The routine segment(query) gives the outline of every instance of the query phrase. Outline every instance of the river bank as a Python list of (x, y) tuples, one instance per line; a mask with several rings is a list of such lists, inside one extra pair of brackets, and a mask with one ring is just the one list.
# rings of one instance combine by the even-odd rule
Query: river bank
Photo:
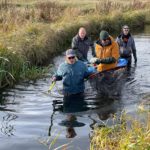
[[(1, 25), (0, 32), (1, 30), (0, 44), (1, 42), (0, 51), (0, 67), (2, 71), (0, 73), (0, 88), (3, 88), (7, 86), (12, 86), (21, 79), (34, 79), (38, 78), (44, 74), (40, 66), (46, 66), (51, 63), (54, 56), (58, 55), (69, 47), (71, 46), (71, 40), (74, 35), (78, 32), (79, 27), (83, 26), (86, 27), (88, 33), (93, 39), (98, 38), (99, 33), (102, 29), (107, 30), (110, 34), (115, 33), (119, 33), (122, 25), (127, 24), (130, 26), (131, 30), (142, 30), (146, 24), (150, 23), (150, 19), (148, 15), (150, 6), (148, 1), (139, 1), (139, 0), (127, 2), (125, 4), (120, 1), (109, 1), (105, 2), (97, 1), (90, 2), (91, 5), (88, 4), (88, 0), (83, 2), (79, 2), (71, 4), (69, 0), (68, 3), (62, 0), (58, 4), (58, 1), (52, 1), (40, 2), (37, 0), (31, 1), (33, 2), (15, 1), (1, 4)], [(12, 17), (14, 13), (18, 13), (16, 17)]]

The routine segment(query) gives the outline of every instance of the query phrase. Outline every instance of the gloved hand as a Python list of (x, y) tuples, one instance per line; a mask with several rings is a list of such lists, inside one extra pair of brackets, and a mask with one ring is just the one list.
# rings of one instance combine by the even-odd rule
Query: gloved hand
[(57, 79), (56, 76), (54, 76), (51, 78), (52, 82), (56, 82)]
[(94, 64), (95, 63), (98, 61), (98, 58), (94, 57), (90, 59), (90, 63)]

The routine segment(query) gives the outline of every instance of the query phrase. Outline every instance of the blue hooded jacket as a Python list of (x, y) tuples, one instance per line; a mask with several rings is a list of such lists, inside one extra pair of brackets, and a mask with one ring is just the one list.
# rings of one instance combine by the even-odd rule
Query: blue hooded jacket
[(62, 78), (63, 82), (63, 89), (64, 93), (72, 94), (76, 94), (82, 92), (84, 92), (85, 87), (84, 82), (84, 78), (88, 77), (91, 73), (89, 72), (87, 66), (81, 61), (79, 60), (77, 61), (73, 64), (69, 64), (66, 62), (62, 63), (59, 67), (55, 76), (56, 76), (56, 80), (61, 80)]

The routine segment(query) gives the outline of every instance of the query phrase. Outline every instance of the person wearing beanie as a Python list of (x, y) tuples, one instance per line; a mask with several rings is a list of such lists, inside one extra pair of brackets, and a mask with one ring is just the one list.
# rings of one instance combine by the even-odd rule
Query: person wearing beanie
[(128, 67), (132, 66), (131, 65), (132, 59), (132, 55), (133, 53), (134, 61), (136, 64), (137, 62), (136, 48), (134, 39), (130, 32), (129, 27), (126, 25), (125, 24), (122, 28), (122, 30), (119, 36), (117, 37), (116, 42), (117, 42), (119, 46), (119, 50), (121, 58), (126, 58), (128, 61)]
[(91, 40), (91, 38), (87, 36), (86, 29), (83, 27), (81, 27), (81, 29), (80, 27), (77, 35), (73, 37), (72, 42), (72, 49), (76, 51), (77, 58), (82, 61), (88, 62), (86, 61), (88, 61), (87, 57), (89, 49), (91, 48), (93, 57), (95, 57), (94, 44)]
[(59, 66), (57, 71), (55, 75), (52, 78), (52, 82), (58, 81), (59, 80), (63, 80), (63, 92), (64, 96), (68, 96), (72, 94), (76, 94), (83, 93), (85, 88), (84, 82), (84, 78), (86, 78), (90, 75), (93, 74), (89, 72), (87, 66), (81, 61), (76, 59), (76, 54), (75, 50), (69, 49), (66, 51), (66, 55), (65, 57), (66, 61)]
[(96, 40), (95, 53), (96, 53), (96, 57), (91, 59), (90, 61), (91, 63), (95, 63), (98, 64), (97, 67), (97, 69), (99, 72), (112, 69), (118, 66), (117, 65), (117, 64), (119, 56), (119, 47), (117, 43), (117, 41), (116, 43), (112, 37), (111, 37), (107, 31), (103, 30), (102, 30), (99, 35), (99, 38), (97, 42)]

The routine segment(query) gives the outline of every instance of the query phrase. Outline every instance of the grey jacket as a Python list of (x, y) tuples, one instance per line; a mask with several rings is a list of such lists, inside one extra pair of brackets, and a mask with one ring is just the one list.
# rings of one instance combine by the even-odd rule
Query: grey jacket
[(78, 34), (74, 37), (73, 36), (72, 43), (72, 49), (76, 50), (76, 54), (78, 59), (83, 61), (87, 61), (87, 56), (89, 48), (91, 47), (92, 51), (92, 55), (95, 57), (94, 43), (92, 42), (90, 38), (86, 36), (83, 40), (80, 38)]
[(125, 58), (130, 57), (131, 57), (131, 55), (132, 53), (135, 61), (136, 62), (137, 61), (137, 57), (136, 52), (135, 42), (134, 39), (130, 33), (129, 33), (127, 42), (124, 42), (123, 40), (123, 36), (125, 35), (121, 34), (117, 37), (116, 41), (118, 44), (120, 48), (120, 56), (123, 57), (127, 57)]

